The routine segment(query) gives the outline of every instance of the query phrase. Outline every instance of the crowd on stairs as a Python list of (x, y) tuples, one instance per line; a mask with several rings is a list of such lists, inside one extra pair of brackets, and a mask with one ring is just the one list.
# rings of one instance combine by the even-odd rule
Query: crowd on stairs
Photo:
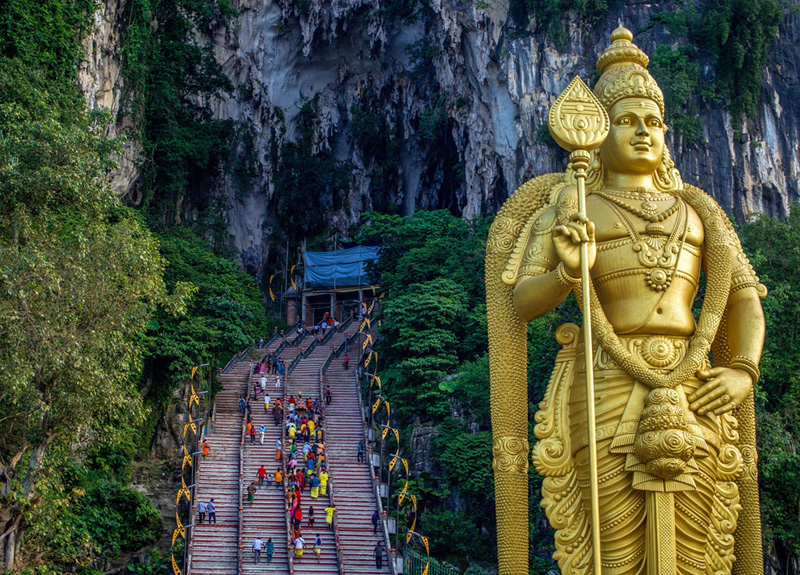
[[(286, 344), (286, 337), (254, 350), (262, 357), (251, 365), (241, 384), (226, 385), (217, 398), (225, 397), (226, 410), (218, 409), (217, 420), (241, 421), (239, 499), (239, 538), (233, 549), (239, 553), (238, 573), (308, 573), (328, 575), (347, 573), (385, 573), (387, 556), (376, 512), (376, 503), (371, 484), (372, 474), (365, 456), (363, 421), (347, 349), (352, 337), (338, 322), (331, 321), (326, 328), (308, 329), (301, 325), (295, 343), (316, 330), (315, 349)], [(231, 573), (230, 568), (215, 569), (223, 542), (212, 545), (205, 526), (198, 521), (193, 543), (193, 573)], [(213, 450), (205, 466), (236, 469), (236, 458), (231, 450), (219, 453)], [(204, 476), (197, 493), (216, 493), (214, 485), (204, 484)], [(329, 362), (333, 347), (342, 351), (340, 362)], [(209, 504), (197, 499), (197, 511), (207, 512)], [(228, 494), (226, 505), (237, 505)], [(238, 410), (230, 410), (232, 397)], [(210, 569), (197, 569), (207, 561)], [(252, 560), (242, 559), (252, 551)], [(219, 459), (230, 458), (230, 466)], [(323, 362), (327, 371), (323, 382)]]

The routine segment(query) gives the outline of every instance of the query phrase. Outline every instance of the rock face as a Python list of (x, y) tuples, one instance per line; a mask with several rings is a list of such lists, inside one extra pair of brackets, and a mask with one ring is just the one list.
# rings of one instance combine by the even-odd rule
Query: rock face
[[(634, 42), (650, 54), (660, 44), (678, 45), (661, 24), (651, 25), (652, 15), (675, 8), (667, 2), (610, 2), (606, 17), (588, 24), (570, 16), (564, 44), (556, 47), (533, 21), (521, 26), (505, 2), (476, 2), (472, 0), (432, 0), (424, 5), (414, 0), (233, 0), (239, 14), (199, 41), (210, 42), (220, 63), (236, 88), (231, 96), (211, 103), (215, 116), (253, 124), (258, 175), (249, 190), (236, 189), (230, 176), (222, 176), (208, 194), (221, 197), (232, 245), (239, 250), (266, 254), (276, 218), (277, 200), (269, 149), (297, 139), (295, 120), (302, 106), (310, 102), (318, 116), (313, 145), (315, 150), (330, 150), (336, 160), (349, 162), (351, 184), (336, 205), (320, 200), (319, 215), (343, 235), (369, 209), (395, 209), (407, 215), (424, 208), (445, 208), (467, 217), (494, 212), (517, 186), (532, 176), (564, 169), (565, 155), (542, 140), (540, 128), (554, 99), (576, 74), (591, 81), (597, 55), (608, 43), (609, 33), (621, 22), (634, 32)], [(721, 106), (711, 108), (697, 102), (704, 141), (690, 146), (670, 131), (667, 142), (685, 181), (699, 185), (714, 196), (728, 212), (739, 217), (758, 211), (777, 216), (787, 213), (790, 202), (800, 198), (800, 111), (794, 90), (800, 82), (797, 14), (789, 14), (780, 25), (778, 38), (770, 47), (765, 79), (756, 114), (741, 127)], [(94, 37), (86, 41), (89, 60), (81, 76), (89, 103), (116, 112), (120, 106), (118, 0), (109, 0)], [(367, 111), (378, 121), (377, 136), (389, 142), (389, 162), (352, 127), (358, 111)], [(114, 185), (123, 195), (135, 177), (136, 146), (130, 142)], [(711, 73), (711, 62), (700, 62), (705, 78)], [(113, 130), (124, 130), (124, 120)]]
[[(112, 137), (126, 135), (130, 127), (130, 119), (120, 113), (125, 85), (122, 73), (120, 54), (122, 34), (121, 23), (124, 0), (107, 0), (102, 11), (95, 12), (93, 34), (86, 37), (83, 42), (87, 58), (81, 64), (78, 74), (78, 83), (85, 97), (90, 110), (104, 110), (110, 112), (114, 121), (108, 125), (107, 136)], [(141, 146), (131, 137), (124, 142), (123, 154), (119, 159), (119, 168), (111, 176), (111, 186), (121, 196), (127, 196), (137, 176)]]

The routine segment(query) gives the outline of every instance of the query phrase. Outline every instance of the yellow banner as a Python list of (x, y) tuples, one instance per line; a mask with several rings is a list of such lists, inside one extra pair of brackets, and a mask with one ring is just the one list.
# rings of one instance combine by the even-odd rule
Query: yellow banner
[(371, 354), (368, 354), (365, 360), (365, 362), (364, 366), (366, 367), (369, 365), (371, 358)]
[(275, 300), (275, 296), (272, 290), (271, 285), (273, 280), (275, 276), (275, 274), (270, 275), (269, 284), (269, 293), (272, 301), (274, 302)]
[(171, 555), (172, 559), (172, 564), (174, 575), (182, 575), (182, 573), (180, 569), (177, 564), (176, 559), (175, 561), (174, 555)]
[(372, 378), (370, 382), (370, 389), (376, 382), (377, 384), (379, 389), (382, 389), (382, 383), (380, 377), (375, 374)]
[(293, 274), (296, 267), (296, 265), (293, 265), (290, 270), (290, 281), (293, 288), (297, 293), (298, 290), (293, 278)]
[(428, 560), (423, 571), (422, 575), (427, 575), (429, 569), (430, 561)]
[(408, 487), (408, 480), (406, 480), (405, 486), (399, 494), (398, 499), (398, 506), (402, 503), (405, 497), (405, 493)]
[(362, 345), (362, 350), (365, 350), (368, 346), (372, 344), (373, 342), (371, 335), (368, 334), (365, 339)]
[(185, 445), (183, 446), (184, 454), (182, 462), (182, 471), (187, 463), (191, 466), (192, 466), (192, 457), (190, 453), (188, 451)]
[[(199, 406), (199, 396), (197, 395), (193, 385), (192, 383), (191, 388), (191, 393), (188, 404), (190, 410), (193, 403), (195, 403)], [(193, 374), (192, 374), (194, 377), (194, 371), (198, 368), (194, 368), (193, 370)]]
[(185, 423), (183, 434), (184, 438), (185, 437), (188, 430), (190, 427), (192, 429), (193, 433), (197, 434), (197, 428), (195, 423), (194, 422), (190, 422), (186, 424)]
[(374, 307), (375, 301), (374, 298), (370, 305), (367, 311), (367, 314), (370, 314)]
[(426, 552), (429, 556), (429, 545), (428, 538), (424, 536), (420, 536), (421, 539), (426, 549)]
[(178, 535), (185, 539), (186, 535), (185, 529), (180, 519), (178, 512), (176, 510), (176, 518), (177, 528), (173, 531), (172, 542), (172, 546), (174, 546)]
[(372, 413), (374, 414), (376, 411), (379, 405), (381, 400), (379, 399), (377, 399), (374, 403), (372, 407)]
[(179, 502), (181, 497), (184, 496), (186, 497), (187, 501), (191, 502), (190, 496), (190, 492), (185, 483), (185, 481), (182, 476), (182, 486), (179, 490), (177, 494), (176, 501), (176, 506)]
[(388, 433), (389, 428), (388, 427), (384, 427), (381, 434), (381, 438), (385, 440), (386, 436)]
[(189, 379), (193, 379), (195, 375), (196, 371), (200, 368), (197, 366), (196, 366), (192, 368), (191, 373), (191, 378)]

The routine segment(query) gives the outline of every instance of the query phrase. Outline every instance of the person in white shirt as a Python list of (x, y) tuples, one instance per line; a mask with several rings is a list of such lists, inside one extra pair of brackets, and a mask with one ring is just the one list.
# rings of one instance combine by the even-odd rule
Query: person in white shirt
[(299, 564), (303, 555), (304, 548), (305, 544), (305, 540), (301, 535), (295, 539), (294, 544), (294, 550), (296, 559)]
[(260, 555), (262, 550), (262, 540), (258, 537), (256, 537), (253, 542), (254, 563), (259, 563), (260, 559)]

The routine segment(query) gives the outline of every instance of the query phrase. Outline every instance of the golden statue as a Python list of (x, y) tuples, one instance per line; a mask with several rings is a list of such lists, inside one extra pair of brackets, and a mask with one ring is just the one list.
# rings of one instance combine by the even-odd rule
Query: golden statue
[[(763, 573), (757, 481), (753, 393), (765, 330), (760, 300), (765, 294), (724, 211), (705, 192), (683, 183), (665, 146), (664, 101), (659, 87), (647, 71), (648, 57), (632, 43), (632, 34), (620, 26), (596, 64), (602, 75), (592, 93), (577, 78), (555, 103), (548, 125), (557, 141), (572, 152), (566, 174), (547, 174), (525, 183), (507, 201), (496, 217), (487, 241), (486, 280), (490, 344), (491, 400), (500, 575), (528, 574), (528, 422), (526, 364), (526, 322), (551, 311), (573, 291), (582, 308), (588, 335), (572, 324), (561, 325), (555, 336), (562, 346), (536, 418), (533, 465), (544, 478), (541, 503), (556, 534), (554, 555), (563, 575), (755, 575)], [(705, 294), (697, 322), (691, 308), (702, 282), (705, 275)], [(592, 353), (586, 358), (584, 342), (588, 340)]]

